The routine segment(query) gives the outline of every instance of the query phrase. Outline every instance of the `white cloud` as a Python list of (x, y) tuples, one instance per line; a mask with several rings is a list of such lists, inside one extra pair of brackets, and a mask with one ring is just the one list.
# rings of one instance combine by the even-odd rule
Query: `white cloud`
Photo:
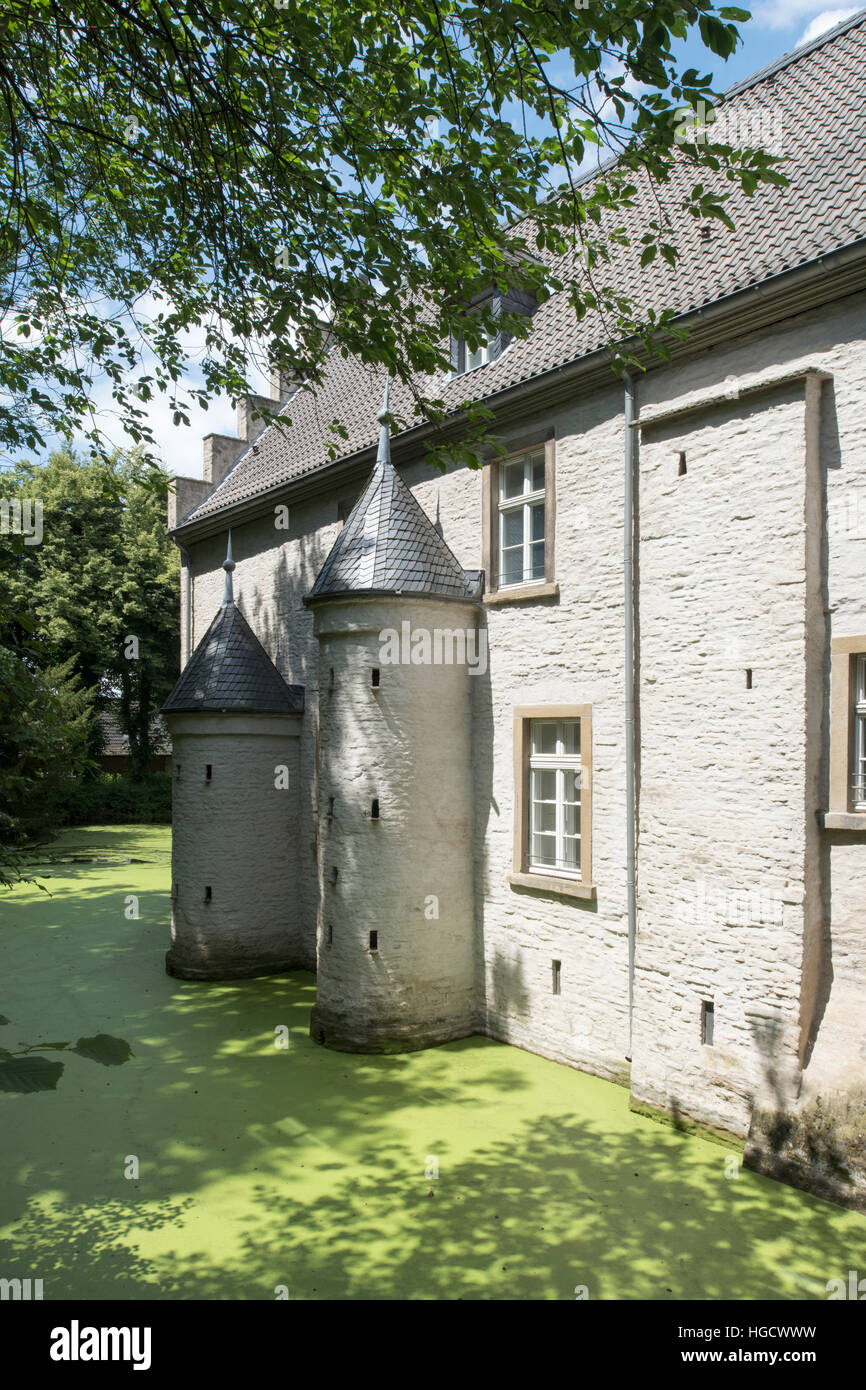
[(806, 18), (820, 7), (820, 0), (764, 0), (764, 3), (756, 3), (752, 9), (752, 20), (757, 25), (772, 29), (785, 29)]
[(843, 9), (821, 10), (821, 0), (764, 0), (752, 8), (752, 20), (756, 25), (774, 30), (788, 29), (814, 15), (797, 45), (810, 41), (829, 28), (856, 12), (856, 7)]
[(807, 27), (797, 43), (798, 47), (809, 42), (818, 37), (827, 30), (851, 16), (857, 12), (857, 7), (828, 10), (823, 11), (814, 18)]

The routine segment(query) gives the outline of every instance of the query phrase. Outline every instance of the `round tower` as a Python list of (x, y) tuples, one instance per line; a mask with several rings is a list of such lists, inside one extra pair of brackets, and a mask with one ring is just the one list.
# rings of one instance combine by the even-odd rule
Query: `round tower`
[(409, 1051), (471, 1034), (476, 1024), (471, 713), (473, 684), (486, 673), (486, 632), (479, 630), (478, 578), (464, 572), (390, 463), (386, 395), (378, 460), (369, 484), (346, 523), (307, 600), (319, 645), (318, 819), (319, 839), (318, 983), (310, 1033), (319, 1042), (339, 1050), (367, 1052)]
[(226, 979), (276, 973), (302, 963), (301, 925), (296, 912), (298, 866), (296, 862), (300, 724), (304, 705), (304, 688), (287, 685), (234, 603), (232, 581), (233, 562), (229, 535), (224, 604), (182, 673), (163, 710), (172, 740), (173, 813), (171, 945), (165, 960), (168, 973), (189, 979)]

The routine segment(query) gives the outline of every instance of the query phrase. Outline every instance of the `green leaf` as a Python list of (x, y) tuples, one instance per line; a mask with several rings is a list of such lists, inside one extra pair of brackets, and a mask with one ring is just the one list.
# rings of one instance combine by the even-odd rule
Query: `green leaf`
[(71, 1051), (106, 1066), (114, 1066), (121, 1065), (134, 1055), (128, 1043), (122, 1039), (102, 1033), (88, 1038), (80, 1038)]
[(0, 1060), (0, 1091), (19, 1093), (30, 1093), (42, 1091), (55, 1090), (64, 1069), (64, 1064), (37, 1057), (13, 1057), (6, 1060)]

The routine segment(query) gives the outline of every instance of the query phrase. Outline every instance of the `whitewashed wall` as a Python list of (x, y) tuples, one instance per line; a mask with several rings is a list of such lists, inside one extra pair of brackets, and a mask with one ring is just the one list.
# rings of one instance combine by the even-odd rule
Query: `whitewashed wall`
[[(763, 1039), (773, 1034), (778, 1082), (787, 1095), (795, 1084), (799, 1054), (827, 1079), (866, 1048), (866, 945), (860, 906), (866, 881), (866, 836), (818, 831), (814, 813), (826, 806), (827, 746), (806, 738), (807, 707), (826, 710), (829, 637), (866, 632), (866, 457), (862, 426), (866, 362), (864, 298), (858, 296), (638, 380), (639, 407), (680, 406), (733, 378), (815, 367), (833, 376), (823, 393), (820, 449), (830, 523), (819, 538), (807, 526), (803, 387), (784, 387), (647, 432), (639, 468), (640, 833), (638, 851), (639, 922), (633, 1081), (637, 1098), (743, 1133), (752, 1093), (768, 1081)], [(553, 415), (526, 416), (520, 430), (556, 429), (558, 598), (485, 609), (491, 653), (489, 678), (472, 680), (477, 1027), (524, 1047), (621, 1080), (628, 1075), (622, 544), (623, 397), (616, 384)], [(343, 491), (292, 506), (290, 531), (277, 531), (268, 517), (233, 530), (237, 603), (286, 678), (307, 688), (299, 767), (298, 903), (309, 965), (314, 965), (317, 905), (315, 789), (318, 659), (311, 616), (302, 603), (338, 532), (336, 504)], [(512, 888), (513, 707), (546, 701), (593, 707), (593, 904)], [(481, 475), (464, 468), (440, 477), (417, 463), (402, 474), (465, 567), (481, 564)], [(202, 636), (221, 600), (223, 537), (192, 545), (195, 642)], [(804, 1039), (800, 995), (814, 989), (821, 1026), (814, 1048)], [(715, 1047), (700, 1046), (701, 999), (715, 1002)], [(864, 491), (860, 536), (838, 520), (861, 487)], [(806, 624), (822, 626), (819, 670), (806, 662)], [(806, 583), (808, 546), (822, 559), (809, 596)], [(562, 994), (551, 991), (551, 959), (562, 961)], [(803, 943), (810, 930), (821, 948), (803, 965)], [(675, 476), (679, 451), (687, 452), (687, 477)], [(425, 736), (448, 737), (436, 723)]]

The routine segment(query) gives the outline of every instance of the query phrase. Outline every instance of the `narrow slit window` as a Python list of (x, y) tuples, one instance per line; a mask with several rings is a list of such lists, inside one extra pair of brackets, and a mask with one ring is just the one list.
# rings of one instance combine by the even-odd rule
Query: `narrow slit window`
[(333, 945), (333, 924), (329, 923), (326, 929), (326, 943), (329, 948)]
[(553, 960), (552, 965), (552, 993), (555, 995), (561, 995), (561, 961), (557, 960)]
[(686, 453), (682, 450), (678, 455), (678, 476), (682, 477), (687, 474), (687, 466)]
[(374, 688), (380, 688), (380, 668), (372, 668), (371, 673), (371, 686)]
[(371, 804), (371, 819), (377, 820), (380, 818), (379, 803), (379, 798), (373, 798)]
[(746, 668), (745, 674), (746, 678), (746, 689), (751, 691), (752, 687), (752, 668)]
[(369, 948), (372, 953), (378, 950), (378, 932), (375, 930), (369, 932)]
[(207, 763), (205, 771), (205, 780), (209, 783), (212, 779), (212, 765)]
[(334, 667), (329, 668), (328, 687), (327, 687), (329, 691), (333, 691), (335, 686), (335, 682)]
[(328, 804), (327, 819), (329, 823), (333, 821), (335, 810), (335, 796), (328, 796)]
[(336, 866), (332, 866), (330, 873), (330, 881), (332, 885), (336, 885), (338, 878), (338, 869)]
[(181, 764), (177, 762), (176, 767), (176, 778), (180, 780), (181, 772)]
[(711, 1001), (703, 1001), (701, 1009), (701, 1040), (704, 1045), (712, 1046), (714, 1041), (714, 1003)]
[(212, 889), (211, 885), (206, 885), (204, 892), (204, 902), (212, 902)]

